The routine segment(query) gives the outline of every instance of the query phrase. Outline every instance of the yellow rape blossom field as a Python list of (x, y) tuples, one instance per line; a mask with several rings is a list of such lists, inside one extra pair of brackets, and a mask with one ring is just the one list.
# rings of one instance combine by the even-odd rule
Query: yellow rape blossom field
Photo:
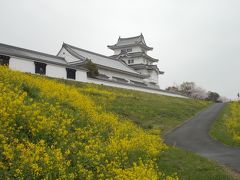
[[(40, 76), (35, 76), (9, 70), (5, 67), (0, 67), (0, 175), (5, 179), (115, 179), (178, 179), (177, 174), (166, 175), (157, 167), (157, 156), (167, 149), (160, 136), (148, 132), (137, 126), (130, 121), (123, 119), (112, 113), (107, 112), (104, 108), (98, 106), (87, 96), (75, 88)], [(112, 98), (118, 95), (113, 92), (101, 92)], [(85, 91), (93, 91), (90, 88)]]
[(240, 146), (240, 102), (230, 102), (232, 103), (228, 103), (225, 107), (217, 121), (215, 122), (212, 128), (211, 133), (212, 136), (226, 144), (233, 146)]

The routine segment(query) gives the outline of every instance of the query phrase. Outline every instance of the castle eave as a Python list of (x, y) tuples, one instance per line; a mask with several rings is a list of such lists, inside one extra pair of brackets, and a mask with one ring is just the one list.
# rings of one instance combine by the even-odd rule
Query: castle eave
[(125, 48), (129, 48), (137, 46), (139, 46), (144, 49), (148, 51), (150, 50), (154, 50), (153, 49), (152, 47), (149, 47), (145, 45), (137, 43), (133, 43), (135, 44), (131, 44), (119, 45), (118, 44), (112, 45), (108, 45), (107, 47), (112, 50), (121, 49)]
[(139, 36), (130, 37), (126, 38), (121, 38), (120, 36), (116, 44), (112, 45), (108, 45), (107, 47), (113, 50), (118, 49), (130, 47), (136, 46), (140, 46), (142, 48), (146, 50), (153, 50), (153, 48), (148, 46), (147, 45), (144, 39), (144, 37), (141, 33)]

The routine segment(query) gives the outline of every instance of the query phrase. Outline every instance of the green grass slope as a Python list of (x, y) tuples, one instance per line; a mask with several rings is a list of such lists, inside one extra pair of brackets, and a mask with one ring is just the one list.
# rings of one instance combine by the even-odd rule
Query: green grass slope
[[(103, 106), (105, 110), (110, 111), (124, 118), (127, 118), (146, 130), (156, 134), (160, 132), (161, 135), (194, 116), (198, 112), (202, 110), (211, 104), (210, 102), (188, 99), (177, 98), (129, 90), (127, 90), (99, 85), (75, 82), (74, 81), (56, 80), (75, 87), (80, 91), (94, 100), (98, 105)], [(178, 177), (181, 179), (187, 179), (192, 180), (199, 179), (210, 180), (215, 179), (217, 180), (234, 179), (231, 172), (211, 161), (190, 152), (185, 151), (175, 147), (168, 147), (158, 158), (158, 164), (160, 171), (169, 174), (177, 173)], [(113, 92), (118, 95), (114, 98), (107, 93)]]
[[(99, 85), (89, 84), (70, 81), (65, 81), (59, 80), (59, 82), (63, 82), (69, 85), (71, 85), (77, 88), (86, 95), (91, 97), (97, 104), (103, 107), (108, 111), (115, 113), (124, 118), (130, 119), (132, 121), (145, 129), (159, 129), (163, 134), (167, 131), (175, 127), (183, 122), (188, 119), (192, 117), (198, 112), (209, 105), (211, 104), (206, 101), (179, 98), (141, 92), (110, 87)], [(105, 92), (113, 92), (118, 95), (115, 97), (111, 97)]]
[[(110, 179), (114, 178), (119, 179), (164, 179), (166, 178), (175, 179), (176, 175), (167, 175), (160, 171), (157, 165), (157, 159), (161, 153), (167, 148), (160, 137), (149, 133), (125, 119), (120, 119), (117, 115), (107, 112), (100, 106), (94, 103), (89, 96), (84, 95), (76, 88), (39, 76), (35, 76), (18, 72), (11, 71), (4, 67), (0, 67), (0, 157), (0, 177), (4, 179)], [(112, 98), (117, 95), (110, 93)]]
[(234, 178), (222, 167), (213, 162), (189, 152), (172, 147), (167, 147), (160, 136), (177, 125), (193, 116), (199, 111), (208, 106), (209, 102), (177, 98), (139, 92), (103, 86), (56, 79), (16, 72), (0, 67), (0, 155), (0, 176), (6, 179), (22, 178), (39, 179), (105, 179), (109, 178), (124, 179), (178, 179), (225, 179)]

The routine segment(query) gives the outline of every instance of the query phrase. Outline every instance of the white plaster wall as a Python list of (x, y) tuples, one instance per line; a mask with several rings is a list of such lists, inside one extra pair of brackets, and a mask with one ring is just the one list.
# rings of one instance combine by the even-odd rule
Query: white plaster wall
[[(76, 81), (86, 82), (98, 84), (103, 84), (109, 86), (121, 88), (128, 89), (145, 92), (158, 94), (183, 98), (187, 98), (187, 97), (172, 93), (164, 92), (162, 91), (133, 86), (125, 84), (121, 84), (114, 82), (105, 81), (96, 79), (88, 78), (86, 72), (83, 70), (77, 70), (76, 73)], [(24, 72), (35, 73), (35, 68), (34, 61), (28, 60), (26, 60), (22, 58), (11, 57), (9, 63), (9, 68), (14, 70), (18, 70)], [(46, 69), (46, 75), (48, 76), (60, 78), (66, 78), (66, 70), (64, 66), (63, 67), (49, 64), (47, 64)], [(141, 78), (133, 77), (129, 75), (119, 74), (121, 73), (112, 72), (101, 69), (100, 68), (99, 72), (110, 76), (115, 76), (131, 80), (140, 81), (141, 83), (142, 79)]]
[(34, 73), (35, 73), (35, 68), (34, 61), (28, 60), (22, 59), (24, 58), (15, 57), (11, 57), (9, 61), (9, 68), (13, 70), (18, 70), (23, 72)]
[(156, 71), (150, 71), (150, 77), (151, 81), (152, 81), (158, 84), (158, 75)]
[(134, 61), (135, 62), (130, 64), (145, 64), (144, 61), (145, 60), (141, 57), (137, 57), (135, 58), (122, 58), (122, 60), (124, 60), (126, 64), (131, 65), (129, 64), (128, 64), (128, 60), (133, 59)]
[(132, 48), (132, 52), (143, 52), (143, 50), (138, 46)]
[(122, 58), (126, 63), (127, 64), (128, 64), (128, 60), (130, 59), (134, 59), (134, 63), (131, 64), (146, 64), (150, 65), (153, 64), (153, 63), (146, 59), (142, 57), (128, 58), (124, 57), (126, 58)]
[(104, 74), (110, 77), (110, 80), (113, 76), (125, 79), (129, 81), (132, 80), (136, 81), (143, 82), (143, 78), (140, 78), (125, 74), (121, 73), (108, 70), (100, 68), (98, 69), (100, 74)]
[(114, 55), (117, 55), (121, 53), (121, 50), (119, 49), (115, 49), (114, 51)]
[[(58, 78), (67, 79), (67, 74), (66, 67), (62, 66), (63, 67), (54, 65), (48, 64), (47, 63), (46, 70), (46, 74), (47, 76), (54, 77)], [(87, 74), (85, 70), (77, 69), (76, 72), (76, 79), (74, 80), (78, 81), (85, 82), (87, 81)]]
[(145, 69), (140, 69), (135, 71), (139, 72), (144, 75), (149, 75), (149, 72)]
[(53, 77), (57, 78), (66, 79), (66, 67), (60, 66), (49, 64), (47, 64), (46, 69), (46, 76)]
[[(128, 53), (137, 52), (144, 52), (144, 50), (141, 50), (143, 49), (138, 46), (133, 47), (131, 48), (132, 50), (133, 51)], [(114, 51), (114, 55), (117, 55), (121, 53), (121, 49), (115, 49)], [(128, 49), (131, 47), (127, 48), (121, 48), (124, 49)]]
[(76, 73), (76, 81), (87, 82), (87, 72), (83, 70), (77, 70)]
[[(22, 72), (26, 72), (35, 74), (35, 65), (33, 60), (30, 60), (17, 57), (11, 57), (9, 61), (9, 68), (13, 70), (18, 70)], [(46, 76), (57, 78), (66, 79), (67, 77), (66, 67), (47, 63), (46, 70)], [(86, 82), (87, 80), (87, 74), (85, 70), (77, 69), (76, 72), (76, 81)]]
[(141, 57), (140, 57), (136, 58), (136, 60), (134, 62), (134, 64), (146, 64), (146, 61), (144, 62), (145, 59)]
[(143, 64), (143, 58), (139, 57), (135, 58), (132, 59), (134, 59), (134, 63), (131, 64)]
[(68, 62), (79, 61), (79, 59), (71, 55), (66, 49), (62, 47), (59, 53), (58, 54), (59, 58), (60, 57), (66, 58), (64, 59)]
[(189, 98), (181, 95), (168, 92), (166, 92), (158, 90), (149, 89), (141, 87), (137, 87), (125, 84), (121, 84), (113, 82), (106, 81), (90, 78), (87, 79), (88, 83), (90, 83), (99, 84), (109, 86), (116, 87), (120, 88), (133, 90), (140, 91), (144, 92), (157, 94), (169, 96), (183, 98)]

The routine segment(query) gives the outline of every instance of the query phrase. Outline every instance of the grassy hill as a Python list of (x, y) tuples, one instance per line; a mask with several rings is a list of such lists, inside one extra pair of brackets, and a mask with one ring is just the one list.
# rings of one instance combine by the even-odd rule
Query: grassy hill
[[(190, 99), (186, 99), (164, 96), (153, 94), (134, 91), (99, 85), (62, 80), (57, 79), (57, 81), (74, 87), (87, 96), (91, 97), (94, 102), (102, 107), (107, 111), (113, 112), (122, 118), (126, 118), (151, 133), (162, 136), (168, 131), (192, 117), (197, 113), (210, 105), (210, 102)], [(197, 179), (201, 180), (224, 179), (234, 179), (231, 172), (211, 161), (190, 152), (174, 147), (169, 147), (159, 154), (157, 163), (160, 170), (166, 174), (172, 174), (176, 173), (180, 179)], [(115, 93), (115, 96), (112, 96), (108, 93)]]
[(11, 71), (6, 68), (0, 67), (0, 122), (1, 126), (0, 133), (0, 176), (6, 178), (30, 178), (37, 179), (41, 178), (52, 179), (104, 179), (108, 178), (125, 179), (179, 179), (221, 179), (232, 178), (224, 169), (212, 162), (191, 153), (180, 150), (173, 147), (166, 147), (160, 135), (192, 116), (197, 112), (207, 106), (208, 102), (176, 98), (144, 93), (101, 86), (61, 80), (55, 80), (40, 76)]
[(136, 124), (145, 129), (159, 129), (163, 135), (167, 131), (175, 127), (179, 124), (193, 116), (198, 112), (209, 105), (211, 104), (206, 101), (202, 101), (189, 99), (185, 99), (165, 96), (154, 94), (147, 93), (136, 91), (122, 89), (100, 85), (76, 82), (74, 81), (56, 80), (59, 82), (64, 83), (78, 89), (82, 93), (92, 98), (96, 104), (102, 107), (107, 111), (113, 112), (118, 115), (122, 118), (126, 118), (132, 121)]

